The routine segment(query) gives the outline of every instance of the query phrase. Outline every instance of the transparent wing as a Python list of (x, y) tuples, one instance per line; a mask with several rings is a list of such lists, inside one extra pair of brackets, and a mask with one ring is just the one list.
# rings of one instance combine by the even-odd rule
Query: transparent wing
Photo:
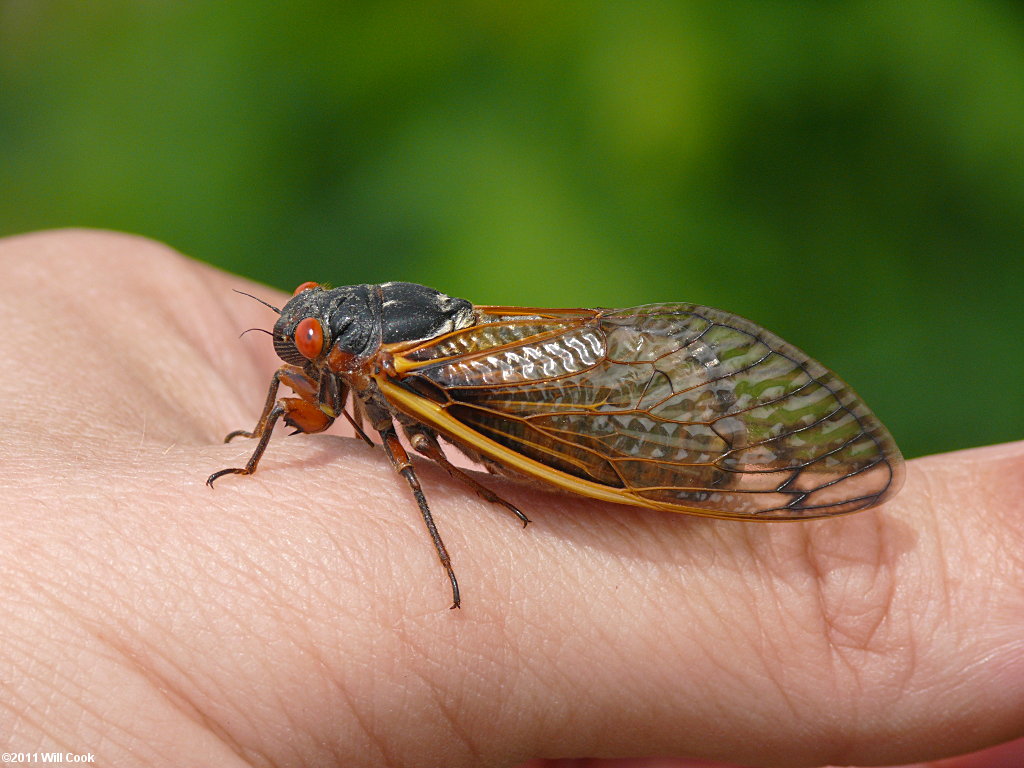
[(619, 494), (624, 502), (714, 516), (753, 519), (800, 519), (847, 513), (872, 506), (892, 496), (902, 483), (903, 459), (890, 434), (852, 389), (829, 370), (777, 336), (747, 320), (714, 308), (682, 303), (650, 305), (620, 310), (540, 310), (481, 307), (480, 324), (401, 351), (396, 357), (401, 386), (439, 404), (445, 416), (515, 453), (582, 481), (580, 493), (595, 484)]

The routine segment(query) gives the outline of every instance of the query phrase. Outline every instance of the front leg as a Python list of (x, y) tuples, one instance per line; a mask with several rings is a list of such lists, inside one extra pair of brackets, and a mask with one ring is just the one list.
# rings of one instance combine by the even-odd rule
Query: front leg
[[(227, 474), (252, 474), (256, 469), (266, 449), (277, 421), (283, 417), (286, 424), (295, 428), (296, 432), (311, 433), (321, 432), (331, 425), (335, 419), (319, 408), (319, 393), (320, 385), (295, 366), (285, 365), (276, 372), (272, 378), (263, 412), (253, 431), (240, 430), (230, 433), (225, 439), (225, 443), (237, 436), (253, 437), (259, 439), (256, 447), (245, 467), (224, 469), (211, 474), (206, 482), (211, 487), (218, 478)], [(301, 397), (275, 399), (281, 382), (294, 390)]]
[(262, 436), (267, 427), (268, 420), (277, 400), (277, 393), (282, 382), (304, 400), (314, 403), (320, 387), (318, 383), (307, 375), (299, 366), (284, 364), (273, 375), (262, 413), (256, 426), (252, 431), (244, 430), (236, 430), (231, 432), (224, 438), (224, 442), (229, 442), (236, 437), (243, 437), (250, 438)]

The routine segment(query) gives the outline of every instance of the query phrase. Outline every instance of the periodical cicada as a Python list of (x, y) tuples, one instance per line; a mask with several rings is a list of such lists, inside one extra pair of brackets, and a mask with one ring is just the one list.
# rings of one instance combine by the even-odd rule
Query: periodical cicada
[[(461, 604), (457, 580), (414, 470), (395, 428), (400, 427), (410, 445), (489, 501), (503, 505), (526, 524), (527, 516), (448, 461), (438, 441), (439, 436), (491, 471), (535, 478), (566, 491), (607, 501), (669, 511), (748, 521), (805, 520), (865, 510), (894, 496), (903, 481), (903, 459), (889, 432), (846, 383), (808, 355), (753, 322), (721, 310), (687, 303), (652, 304), (626, 309), (549, 309), (475, 305), (418, 284), (393, 282), (332, 288), (303, 283), (279, 312), (272, 343), (284, 363), (272, 378), (262, 414), (253, 430), (229, 433), (259, 440), (246, 467), (218, 470), (207, 482), (226, 474), (250, 474), (256, 469), (279, 418), (300, 432), (320, 433), (342, 415), (368, 443), (364, 422), (377, 432), (394, 468), (408, 481), (453, 590), (453, 608)], [(298, 396), (277, 398), (281, 383)]]

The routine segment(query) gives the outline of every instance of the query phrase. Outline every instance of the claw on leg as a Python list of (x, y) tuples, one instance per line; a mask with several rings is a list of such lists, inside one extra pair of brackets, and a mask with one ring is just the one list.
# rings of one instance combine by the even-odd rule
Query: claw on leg
[[(206, 484), (212, 488), (215, 481), (222, 476), (229, 474), (237, 474), (248, 475), (254, 472), (269, 442), (274, 426), (279, 418), (285, 413), (285, 407), (280, 403), (276, 403), (260, 422), (262, 430), (259, 434), (259, 441), (253, 453), (245, 467), (241, 468), (228, 468), (215, 472), (208, 477)], [(228, 436), (229, 440), (236, 433), (232, 433)]]
[[(313, 433), (326, 430), (335, 420), (318, 406), (319, 384), (296, 366), (284, 365), (275, 372), (270, 384), (261, 416), (253, 430), (235, 430), (226, 436), (224, 442), (231, 442), (235, 437), (257, 438), (259, 442), (245, 467), (224, 469), (210, 475), (206, 482), (211, 487), (218, 478), (228, 474), (253, 474), (268, 444), (276, 422), (283, 417), (285, 423), (295, 428), (298, 432)], [(301, 396), (277, 399), (277, 394), (282, 383)]]

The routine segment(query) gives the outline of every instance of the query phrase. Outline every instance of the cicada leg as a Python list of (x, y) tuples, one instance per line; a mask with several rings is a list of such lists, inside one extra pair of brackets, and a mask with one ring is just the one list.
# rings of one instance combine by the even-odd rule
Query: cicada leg
[[(319, 408), (334, 418), (341, 414), (353, 428), (354, 432), (368, 445), (372, 447), (373, 442), (362, 428), (361, 419), (357, 422), (349, 412), (346, 407), (350, 387), (340, 377), (327, 375), (321, 378), (318, 391), (315, 398)], [(358, 398), (353, 398), (353, 410), (358, 414)], [(313, 397), (304, 398), (312, 401)]]
[(438, 463), (450, 476), (468, 486), (479, 496), (488, 502), (500, 505), (512, 512), (526, 526), (530, 521), (528, 517), (516, 507), (502, 498), (464, 471), (451, 463), (447, 458), (435, 437), (429, 433), (409, 430), (407, 434), (411, 445), (416, 451)]
[(408, 455), (401, 443), (393, 425), (378, 428), (384, 447), (393, 466), (407, 481), (416, 500), (442, 565), (446, 571), (451, 583), (453, 598), (452, 609), (459, 608), (461, 600), (458, 583), (451, 564), (451, 560), (434, 522), (424, 494)]
[(255, 428), (251, 431), (245, 430), (236, 430), (231, 432), (224, 438), (224, 442), (229, 442), (236, 437), (254, 438), (263, 434), (277, 399), (277, 393), (282, 382), (290, 388), (304, 400), (314, 403), (319, 389), (319, 384), (305, 374), (303, 370), (297, 366), (286, 364), (277, 370), (272, 378), (263, 410)]
[[(286, 424), (295, 428), (296, 432), (315, 433), (326, 429), (334, 422), (334, 417), (327, 414), (319, 405), (319, 384), (295, 366), (286, 365), (277, 371), (272, 378), (263, 412), (253, 431), (237, 430), (227, 435), (225, 443), (239, 436), (258, 438), (258, 443), (245, 467), (224, 469), (211, 474), (206, 481), (210, 487), (219, 477), (229, 474), (251, 475), (256, 469), (266, 449), (277, 421), (283, 417)], [(301, 397), (277, 399), (277, 393), (282, 382), (295, 391)]]

